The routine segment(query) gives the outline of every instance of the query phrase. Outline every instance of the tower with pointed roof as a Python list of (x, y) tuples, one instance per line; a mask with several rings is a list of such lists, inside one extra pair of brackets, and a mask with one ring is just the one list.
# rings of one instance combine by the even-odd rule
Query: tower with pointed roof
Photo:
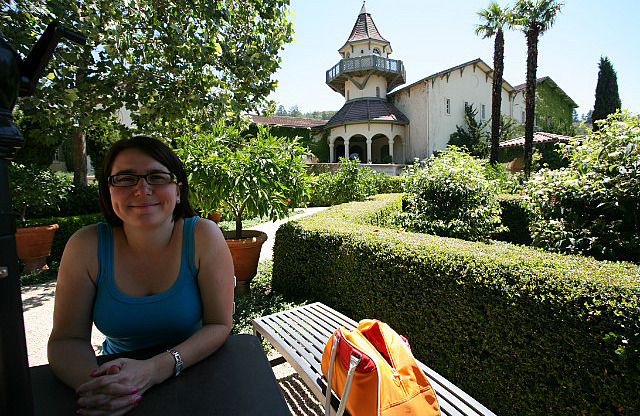
[(404, 149), (405, 131), (409, 121), (405, 115), (387, 100), (387, 92), (405, 83), (405, 70), (402, 61), (388, 58), (392, 51), (390, 42), (382, 37), (364, 3), (351, 33), (344, 45), (338, 51), (342, 59), (326, 72), (326, 82), (328, 86), (345, 97), (345, 104), (329, 121), (325, 127), (330, 130), (328, 140), (330, 152), (329, 162), (337, 162), (339, 157), (357, 156), (362, 163), (404, 163), (405, 159)]

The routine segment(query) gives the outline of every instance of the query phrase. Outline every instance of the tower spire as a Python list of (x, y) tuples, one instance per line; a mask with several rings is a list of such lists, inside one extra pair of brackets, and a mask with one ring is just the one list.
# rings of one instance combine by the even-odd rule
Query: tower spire
[(361, 10), (359, 14), (367, 14), (368, 12), (366, 6), (366, 0), (363, 0), (363, 5)]

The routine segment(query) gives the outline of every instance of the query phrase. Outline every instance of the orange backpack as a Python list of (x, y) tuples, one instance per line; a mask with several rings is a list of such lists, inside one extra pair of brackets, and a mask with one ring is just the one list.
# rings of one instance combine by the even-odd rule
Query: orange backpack
[(322, 358), (322, 371), (331, 388), (327, 390), (325, 409), (326, 416), (330, 414), (331, 389), (341, 398), (340, 404), (336, 415), (341, 416), (345, 407), (352, 416), (395, 415), (418, 415), (422, 416), (441, 415), (435, 393), (422, 370), (418, 366), (405, 339), (384, 323), (376, 320), (362, 320), (354, 331), (349, 331), (344, 328), (337, 329), (325, 346)]

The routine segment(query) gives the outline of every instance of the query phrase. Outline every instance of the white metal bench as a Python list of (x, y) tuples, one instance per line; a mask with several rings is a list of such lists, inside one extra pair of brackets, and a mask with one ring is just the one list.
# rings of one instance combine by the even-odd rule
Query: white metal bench
[[(266, 338), (283, 357), (280, 361), (271, 362), (273, 366), (285, 361), (290, 363), (321, 403), (324, 403), (324, 393), (326, 389), (326, 380), (322, 377), (321, 364), (322, 354), (326, 343), (332, 334), (337, 328), (342, 326), (350, 330), (357, 327), (357, 322), (320, 302), (258, 318), (253, 321), (253, 329), (256, 336)], [(442, 415), (496, 415), (459, 388), (419, 361), (417, 362), (426, 375), (436, 393), (441, 410)], [(338, 400), (335, 394), (332, 403), (334, 410), (337, 408)]]

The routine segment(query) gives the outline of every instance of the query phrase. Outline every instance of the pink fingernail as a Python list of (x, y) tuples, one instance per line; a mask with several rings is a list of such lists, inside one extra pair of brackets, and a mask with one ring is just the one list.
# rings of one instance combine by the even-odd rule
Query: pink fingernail
[(96, 370), (95, 370), (90, 373), (90, 376), (93, 376), (97, 374), (98, 372), (97, 368)]
[(139, 390), (136, 388), (134, 388), (131, 392), (131, 394), (134, 394), (138, 392)]
[(135, 402), (138, 403), (141, 401), (142, 397), (143, 396), (138, 396), (135, 398)]

